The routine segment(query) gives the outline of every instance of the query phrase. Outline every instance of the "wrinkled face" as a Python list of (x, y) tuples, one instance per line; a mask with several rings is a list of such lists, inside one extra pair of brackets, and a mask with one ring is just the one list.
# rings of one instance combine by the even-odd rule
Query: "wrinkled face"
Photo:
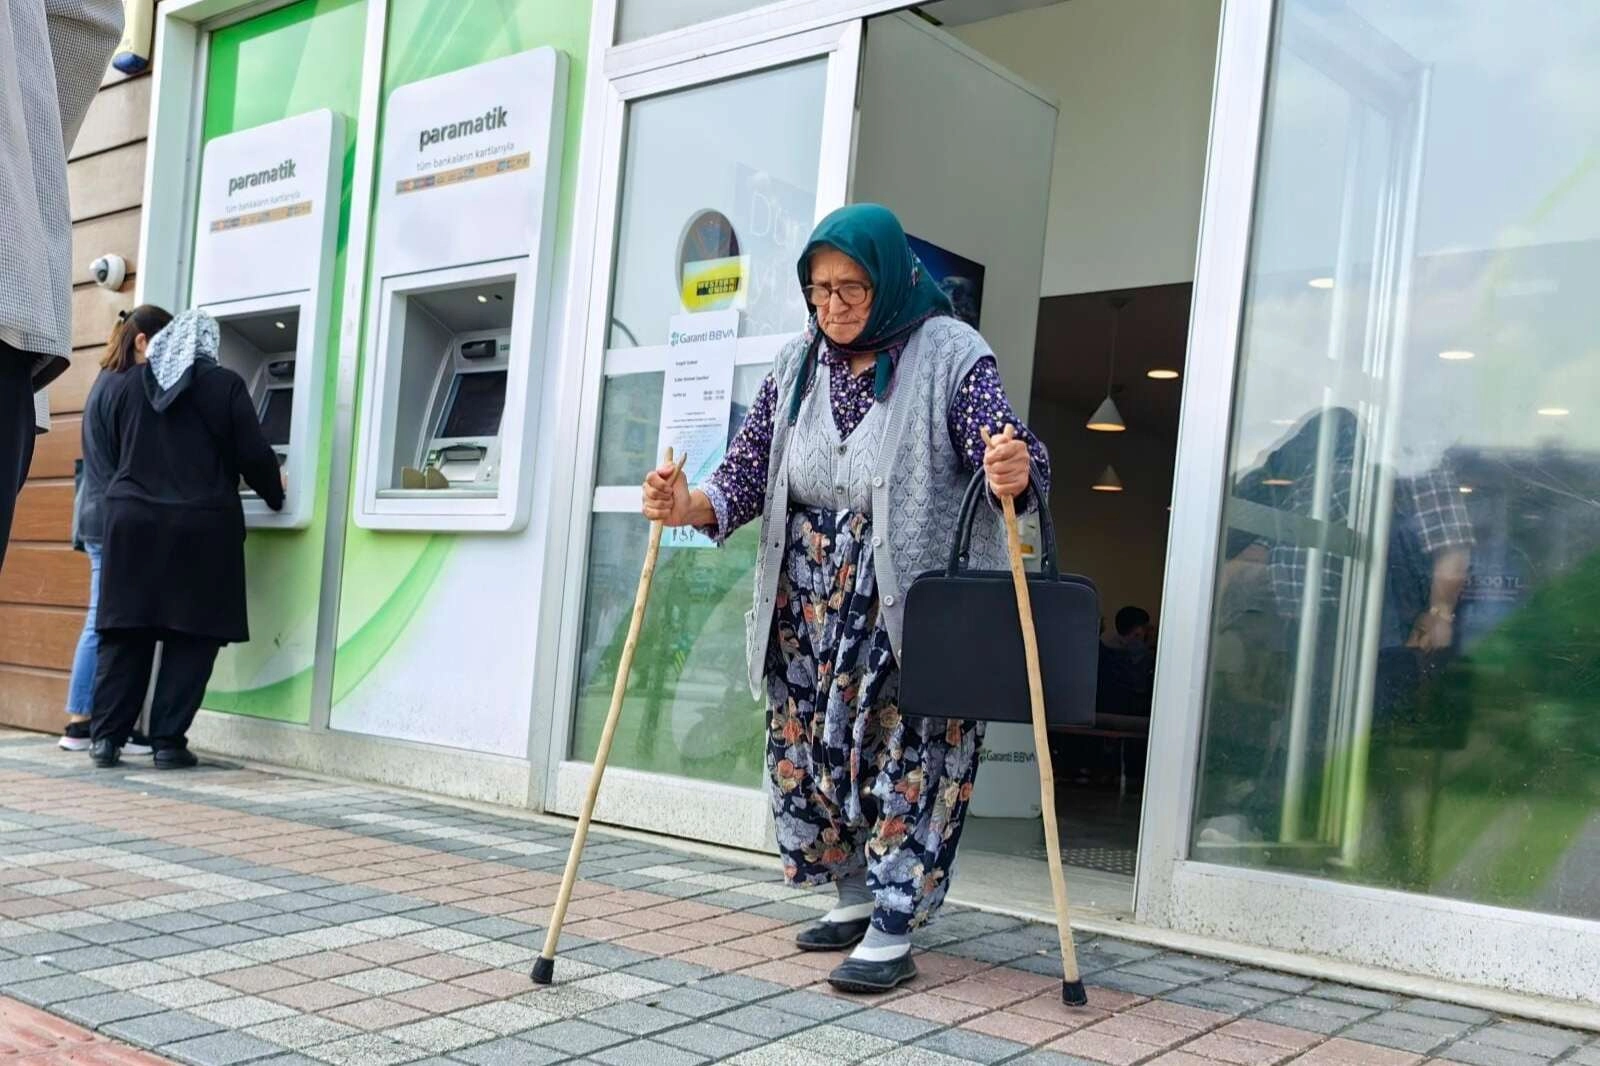
[[(873, 297), (869, 275), (856, 261), (837, 249), (822, 246), (812, 254), (809, 266), (811, 286), (824, 286), (834, 291), (830, 297), (821, 289), (814, 289), (812, 299), (821, 329), (828, 339), (838, 344), (849, 345), (859, 338), (871, 313)], [(841, 287), (846, 295), (863, 293), (860, 302), (852, 306), (847, 304), (845, 296), (840, 293)]]

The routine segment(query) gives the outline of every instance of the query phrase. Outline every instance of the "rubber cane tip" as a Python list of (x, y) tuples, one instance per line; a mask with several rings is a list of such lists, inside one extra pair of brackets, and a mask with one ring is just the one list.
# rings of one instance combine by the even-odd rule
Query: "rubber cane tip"
[(1071, 1006), (1084, 1006), (1089, 1002), (1083, 980), (1069, 981), (1063, 980), (1062, 985), (1062, 1000), (1064, 1004)]
[(550, 985), (553, 981), (555, 959), (540, 957), (535, 960), (531, 974), (533, 982), (540, 985)]

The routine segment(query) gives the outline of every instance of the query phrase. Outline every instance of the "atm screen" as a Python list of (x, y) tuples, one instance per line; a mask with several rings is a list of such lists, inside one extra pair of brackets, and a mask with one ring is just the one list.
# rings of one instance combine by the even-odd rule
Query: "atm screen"
[(261, 428), (268, 444), (277, 447), (287, 447), (290, 441), (293, 395), (292, 389), (286, 388), (268, 389), (265, 405), (261, 414)]
[(505, 402), (507, 372), (503, 370), (456, 374), (449, 405), (443, 416), (438, 436), (445, 439), (494, 437), (498, 435)]

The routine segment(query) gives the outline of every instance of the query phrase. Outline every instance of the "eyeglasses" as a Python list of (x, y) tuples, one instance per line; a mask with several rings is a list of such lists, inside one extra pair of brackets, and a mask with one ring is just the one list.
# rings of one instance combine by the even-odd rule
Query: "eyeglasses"
[(837, 296), (843, 305), (849, 309), (863, 304), (872, 290), (868, 283), (854, 282), (845, 282), (837, 286), (831, 286), (823, 284), (812, 284), (803, 287), (803, 291), (809, 303), (814, 307), (820, 308), (825, 307), (833, 296)]

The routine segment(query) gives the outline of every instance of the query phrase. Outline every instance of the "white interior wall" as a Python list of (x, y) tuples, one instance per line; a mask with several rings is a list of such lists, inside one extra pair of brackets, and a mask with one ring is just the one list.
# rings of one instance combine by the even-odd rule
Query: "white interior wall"
[(1054, 106), (976, 58), (947, 35), (907, 14), (872, 20), (866, 36), (852, 200), (883, 203), (897, 213), (907, 232), (985, 266), (980, 328), (994, 350), (1010, 399), (1024, 418), (1031, 389), (1043, 249), (1043, 225), (1048, 203), (1053, 130), (1057, 121)]
[[(1221, 0), (1072, 0), (1064, 3), (957, 27), (954, 35), (999, 64), (1055, 95), (1061, 107), (1055, 143), (1042, 292), (1046, 296), (1192, 281), (1194, 268)], [(1006, 155), (987, 160), (992, 167)]]

